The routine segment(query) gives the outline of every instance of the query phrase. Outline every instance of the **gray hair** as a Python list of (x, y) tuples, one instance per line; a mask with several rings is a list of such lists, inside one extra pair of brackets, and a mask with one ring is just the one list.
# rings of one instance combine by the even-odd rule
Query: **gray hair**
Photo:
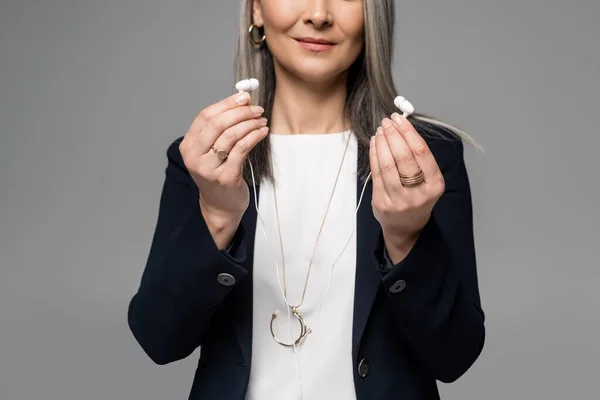
[[(343, 117), (350, 121), (352, 131), (357, 138), (359, 149), (358, 174), (364, 181), (370, 172), (369, 158), (368, 154), (370, 137), (375, 133), (382, 119), (398, 111), (392, 102), (397, 95), (392, 75), (393, 43), (395, 23), (395, 11), (394, 0), (364, 0), (364, 46), (360, 55), (349, 69), (347, 85), (347, 95)], [(257, 78), (261, 84), (258, 90), (252, 94), (254, 104), (261, 105), (265, 110), (264, 117), (271, 118), (275, 87), (275, 78), (273, 56), (264, 42), (260, 47), (248, 40), (249, 28), (253, 23), (253, 0), (242, 0), (239, 18), (237, 52), (235, 60), (235, 81), (251, 78)], [(415, 113), (409, 119), (421, 135), (451, 140), (461, 139), (482, 150), (481, 146), (469, 135), (456, 127), (420, 113)], [(270, 161), (270, 146), (268, 140), (261, 140), (249, 154), (258, 182), (262, 178), (273, 179)], [(248, 169), (244, 168), (244, 179), (251, 181)]]

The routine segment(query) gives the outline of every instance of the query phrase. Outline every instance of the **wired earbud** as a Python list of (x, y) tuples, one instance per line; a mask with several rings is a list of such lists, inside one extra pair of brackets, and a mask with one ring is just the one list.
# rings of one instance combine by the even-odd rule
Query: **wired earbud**
[(252, 79), (243, 80), (238, 82), (235, 86), (236, 90), (240, 92), (246, 92), (253, 91), (259, 88), (259, 81), (254, 78), (250, 78)]
[[(288, 325), (290, 322), (290, 305), (287, 300), (284, 290), (281, 284), (279, 273), (280, 268), (276, 258), (273, 254), (266, 233), (265, 223), (259, 211), (255, 177), (252, 164), (249, 158), (247, 158), (250, 167), (254, 192), (254, 203), (256, 210), (259, 221), (260, 219), (263, 235), (267, 244), (268, 250), (275, 263), (277, 270), (277, 278), (283, 299), (287, 306), (288, 314)], [(356, 223), (354, 228), (343, 248), (331, 267), (328, 285), (319, 305), (316, 319), (312, 326), (306, 326), (308, 330), (313, 333), (320, 316), (322, 307), (331, 285), (334, 267), (343, 254), (355, 233), (356, 229)], [(402, 96), (397, 96), (394, 100), (395, 106), (402, 111), (404, 117), (410, 116), (415, 110), (414, 106)], [(247, 92), (256, 90), (260, 87), (258, 79), (253, 78), (240, 81), (234, 87), (240, 92)], [(298, 346), (294, 344), (294, 349), (296, 357), (296, 369), (299, 386), (299, 400), (303, 398), (302, 384), (300, 372)], [(356, 215), (362, 202), (363, 197), (368, 182), (371, 177), (371, 173), (369, 173), (361, 192), (355, 212)]]
[(405, 98), (402, 96), (397, 96), (394, 100), (394, 104), (399, 110), (403, 112), (403, 117), (407, 117), (414, 113), (415, 109), (413, 105)]

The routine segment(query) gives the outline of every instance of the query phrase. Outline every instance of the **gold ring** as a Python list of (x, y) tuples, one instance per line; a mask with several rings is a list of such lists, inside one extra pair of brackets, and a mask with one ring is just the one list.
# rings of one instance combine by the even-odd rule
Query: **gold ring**
[(423, 172), (420, 168), (418, 172), (412, 175), (404, 175), (400, 174), (400, 180), (404, 187), (414, 187), (419, 185), (423, 183), (425, 179), (424, 178), (424, 174)]
[(214, 147), (214, 145), (210, 147), (212, 148), (212, 149), (216, 154), (219, 159), (219, 160), (223, 161), (228, 157), (228, 153), (224, 150), (219, 150)]

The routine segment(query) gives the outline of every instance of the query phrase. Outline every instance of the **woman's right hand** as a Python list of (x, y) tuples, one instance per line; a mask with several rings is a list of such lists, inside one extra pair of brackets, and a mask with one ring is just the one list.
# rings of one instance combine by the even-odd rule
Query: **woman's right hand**
[[(225, 248), (233, 236), (241, 219), (249, 204), (249, 188), (242, 176), (242, 167), (250, 150), (268, 134), (267, 122), (265, 118), (260, 118), (264, 111), (262, 107), (249, 105), (250, 97), (248, 93), (238, 93), (203, 109), (193, 122), (179, 146), (184, 163), (199, 190), (201, 211), (218, 248)], [(214, 149), (228, 153), (226, 160), (221, 160)]]

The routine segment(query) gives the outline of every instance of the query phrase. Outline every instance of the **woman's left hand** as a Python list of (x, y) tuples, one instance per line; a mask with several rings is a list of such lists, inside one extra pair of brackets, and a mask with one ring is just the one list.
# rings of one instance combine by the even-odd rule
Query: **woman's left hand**
[[(416, 241), (421, 231), (430, 218), (433, 207), (444, 192), (445, 188), (444, 178), (434, 157), (425, 141), (406, 118), (394, 112), (391, 119), (385, 118), (377, 131), (376, 136), (371, 139), (370, 150), (370, 163), (373, 185), (372, 204), (374, 215), (382, 227), (386, 247), (393, 264), (398, 263), (406, 256)], [(423, 170), (424, 182), (414, 187), (406, 187), (401, 183), (400, 174), (408, 176), (416, 174)]]

